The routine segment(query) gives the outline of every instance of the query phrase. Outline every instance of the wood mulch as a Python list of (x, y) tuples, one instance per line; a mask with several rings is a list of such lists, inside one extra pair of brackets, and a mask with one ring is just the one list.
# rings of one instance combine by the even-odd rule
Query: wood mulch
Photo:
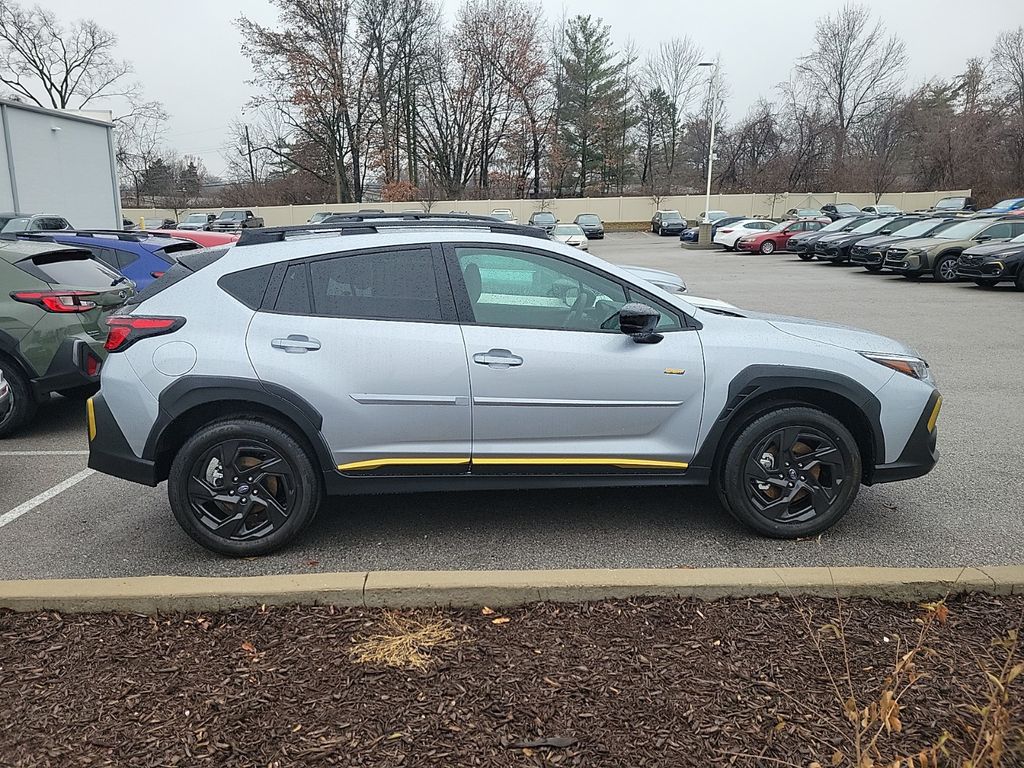
[[(855, 766), (858, 733), (865, 764), (907, 767), (909, 757), (957, 767), (986, 744), (999, 766), (1024, 766), (1024, 675), (1008, 681), (1024, 650), (1015, 651), (1012, 640), (1024, 614), (1024, 598), (973, 595), (930, 605), (851, 600), (772, 598), (720, 600), (650, 599), (569, 605), (540, 603), (509, 610), (380, 611), (319, 607), (269, 608), (210, 615), (79, 615), (0, 613), (0, 766), (622, 766)], [(885, 702), (890, 689), (899, 707)]]

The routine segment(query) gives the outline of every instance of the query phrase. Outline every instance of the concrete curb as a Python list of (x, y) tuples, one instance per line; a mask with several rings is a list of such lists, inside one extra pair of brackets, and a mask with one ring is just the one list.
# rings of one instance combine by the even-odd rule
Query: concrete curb
[(963, 593), (1024, 594), (1024, 566), (971, 568), (889, 568), (859, 567), (662, 569), (519, 571), (407, 571), (280, 575), (218, 578), (161, 576), (97, 579), (0, 581), (0, 608), (26, 612), (49, 610), (73, 613), (116, 611), (143, 613), (194, 611), (218, 611), (262, 605), (321, 604), (376, 607), (483, 606), (507, 607), (538, 601), (578, 602), (644, 596), (678, 596), (704, 599), (776, 595), (872, 597), (894, 600), (923, 600)]

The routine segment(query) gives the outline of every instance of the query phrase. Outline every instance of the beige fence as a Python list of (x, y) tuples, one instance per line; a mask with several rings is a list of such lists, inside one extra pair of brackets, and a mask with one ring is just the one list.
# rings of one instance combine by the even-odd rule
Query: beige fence
[[(704, 195), (664, 196), (657, 205), (653, 197), (574, 198), (542, 200), (449, 200), (433, 202), (430, 209), (434, 213), (463, 212), (485, 215), (498, 208), (509, 208), (524, 223), (533, 211), (543, 208), (552, 212), (560, 221), (570, 221), (580, 213), (596, 213), (606, 222), (643, 222), (649, 220), (657, 208), (679, 210), (687, 219), (694, 219), (705, 209)], [(765, 194), (716, 194), (711, 196), (711, 210), (724, 210), (737, 215), (776, 217), (793, 208), (818, 208), (825, 203), (846, 202), (862, 207), (876, 203), (874, 195), (867, 193), (782, 193), (777, 195)], [(311, 205), (254, 207), (250, 209), (258, 216), (263, 216), (266, 226), (279, 226), (305, 223), (312, 214), (319, 211), (354, 212), (363, 209), (382, 209), (388, 212), (424, 211), (424, 204), (412, 202), (396, 203), (328, 204)], [(942, 197), (954, 195), (971, 195), (970, 189), (945, 191), (892, 193), (883, 195), (878, 202), (897, 206), (903, 210), (910, 211), (929, 207)], [(129, 219), (175, 217), (175, 211), (156, 208), (126, 209), (122, 211)], [(179, 211), (177, 218), (183, 217), (190, 211)], [(196, 209), (202, 212), (213, 209)]]

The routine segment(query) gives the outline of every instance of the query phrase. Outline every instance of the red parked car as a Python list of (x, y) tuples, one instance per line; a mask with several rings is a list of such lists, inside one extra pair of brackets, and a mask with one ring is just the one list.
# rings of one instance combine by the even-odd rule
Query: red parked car
[(777, 250), (785, 250), (789, 240), (792, 236), (802, 232), (817, 231), (827, 224), (831, 223), (831, 219), (824, 217), (785, 221), (766, 231), (744, 236), (738, 240), (735, 247), (739, 250), (769, 254)]
[(238, 240), (239, 236), (237, 233), (223, 233), (195, 230), (159, 229), (154, 231), (170, 235), (179, 238), (190, 240), (198, 244), (203, 247), (212, 247), (232, 244)]

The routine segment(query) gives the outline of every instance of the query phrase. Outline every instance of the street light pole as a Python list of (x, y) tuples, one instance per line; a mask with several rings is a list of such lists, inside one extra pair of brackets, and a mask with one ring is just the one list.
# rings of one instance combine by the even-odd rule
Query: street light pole
[(717, 112), (717, 96), (715, 88), (718, 74), (718, 66), (716, 62), (702, 62), (697, 65), (703, 67), (711, 67), (712, 71), (709, 87), (709, 100), (711, 108), (711, 120), (707, 170), (705, 210), (705, 218), (707, 218), (710, 207), (710, 198), (715, 136)]

